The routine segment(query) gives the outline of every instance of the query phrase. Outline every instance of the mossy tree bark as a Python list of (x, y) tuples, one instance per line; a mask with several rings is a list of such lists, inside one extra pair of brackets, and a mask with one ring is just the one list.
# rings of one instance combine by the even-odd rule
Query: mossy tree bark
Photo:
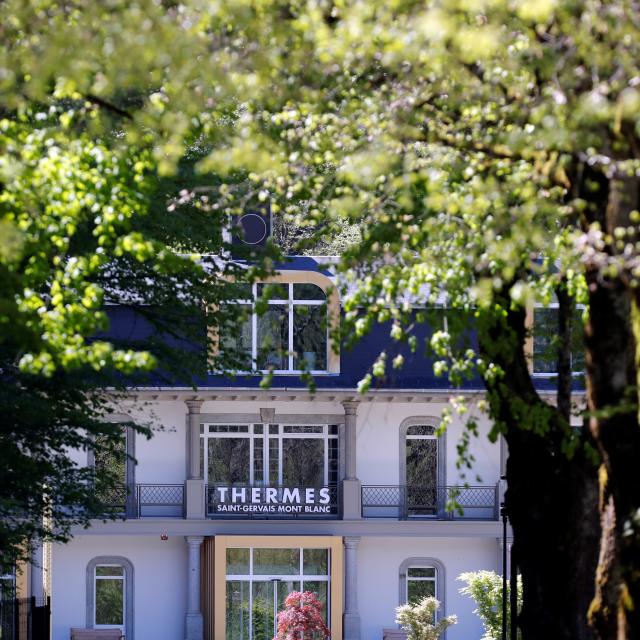
[[(518, 619), (524, 640), (551, 638), (562, 640), (590, 639), (594, 637), (587, 618), (587, 612), (594, 593), (593, 576), (596, 568), (600, 535), (597, 508), (597, 477), (595, 464), (584, 444), (590, 438), (588, 431), (576, 435), (571, 429), (565, 414), (542, 399), (534, 387), (524, 350), (526, 333), (525, 310), (511, 310), (501, 322), (488, 314), (480, 323), (480, 348), (485, 355), (501, 365), (505, 372), (504, 377), (487, 388), (492, 414), (505, 428), (504, 432), (508, 447), (506, 508), (518, 547), (518, 560), (523, 582), (523, 607)], [(562, 397), (562, 407), (569, 406), (570, 400)]]

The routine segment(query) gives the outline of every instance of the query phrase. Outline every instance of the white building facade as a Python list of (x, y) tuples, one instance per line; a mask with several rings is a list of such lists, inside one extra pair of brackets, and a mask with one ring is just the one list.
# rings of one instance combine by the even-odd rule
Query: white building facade
[[(442, 603), (441, 615), (457, 614), (459, 623), (447, 631), (447, 640), (477, 640), (483, 631), (472, 600), (460, 595), (459, 573), (484, 569), (500, 572), (502, 533), (499, 512), (504, 451), (485, 437), (490, 425), (480, 417), (481, 435), (471, 443), (476, 465), (463, 479), (456, 466), (456, 445), (464, 426), (455, 420), (443, 436), (435, 430), (451, 394), (481, 398), (480, 388), (452, 391), (431, 382), (430, 364), (416, 360), (407, 371), (364, 396), (355, 393), (355, 380), (380, 351), (379, 337), (373, 336), (360, 352), (334, 354), (327, 339), (303, 337), (319, 333), (312, 323), (303, 336), (297, 322), (297, 306), (310, 299), (293, 287), (300, 281), (330, 292), (330, 278), (293, 264), (282, 281), (288, 288), (274, 304), (270, 327), (254, 319), (238, 330), (255, 360), (262, 336), (280, 326), (280, 338), (291, 353), (300, 354), (316, 373), (318, 387), (312, 395), (299, 380), (295, 355), (285, 356), (269, 390), (258, 388), (259, 377), (230, 381), (214, 375), (197, 391), (178, 386), (134, 389), (114, 407), (114, 422), (152, 424), (156, 430), (151, 440), (127, 430), (126, 450), (137, 462), (124, 465), (122, 490), (107, 499), (122, 517), (114, 521), (95, 521), (90, 529), (76, 531), (70, 544), (52, 546), (51, 559), (52, 640), (68, 640), (71, 628), (120, 628), (126, 640), (266, 640), (274, 637), (276, 617), (288, 592), (307, 589), (319, 595), (333, 639), (375, 640), (396, 637), (395, 607), (424, 595), (435, 595)], [(454, 497), (465, 513), (447, 511), (446, 505)], [(75, 453), (78, 464), (95, 464), (83, 451)]]

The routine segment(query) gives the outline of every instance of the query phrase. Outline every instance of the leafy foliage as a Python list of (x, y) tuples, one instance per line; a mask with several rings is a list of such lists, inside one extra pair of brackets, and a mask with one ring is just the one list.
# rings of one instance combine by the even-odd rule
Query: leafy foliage
[[(458, 580), (467, 584), (458, 592), (470, 597), (477, 603), (477, 608), (474, 612), (482, 619), (485, 633), (482, 640), (500, 640), (502, 632), (502, 603), (503, 593), (502, 576), (490, 571), (466, 572), (458, 576)], [(522, 584), (519, 576), (518, 581), (518, 609), (522, 604)], [(508, 607), (507, 634), (510, 638), (511, 620), (511, 611)], [(511, 585), (507, 582), (507, 599), (509, 602)], [(517, 638), (521, 637), (520, 631)]]
[(429, 596), (414, 604), (406, 604), (396, 608), (396, 621), (403, 629), (407, 631), (409, 640), (437, 640), (448, 627), (457, 623), (457, 617), (452, 615), (436, 620), (437, 612), (440, 607), (439, 601), (435, 597)]

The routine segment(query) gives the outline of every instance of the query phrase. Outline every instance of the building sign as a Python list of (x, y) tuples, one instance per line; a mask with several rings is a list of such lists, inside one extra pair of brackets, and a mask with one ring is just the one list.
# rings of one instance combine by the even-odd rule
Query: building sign
[(319, 488), (311, 487), (245, 487), (223, 486), (218, 485), (210, 488), (209, 500), (214, 512), (221, 514), (256, 514), (299, 515), (330, 514), (336, 512), (335, 488), (323, 487)]

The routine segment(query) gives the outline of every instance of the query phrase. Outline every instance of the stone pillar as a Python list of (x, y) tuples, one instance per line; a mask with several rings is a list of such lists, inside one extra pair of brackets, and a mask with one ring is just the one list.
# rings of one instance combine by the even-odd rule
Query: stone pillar
[(200, 582), (201, 578), (200, 563), (200, 547), (204, 538), (201, 536), (186, 536), (185, 538), (188, 545), (188, 572), (187, 607), (185, 623), (185, 640), (203, 640), (203, 618), (200, 606)]
[(192, 399), (185, 401), (188, 409), (187, 420), (187, 479), (185, 487), (186, 511), (186, 517), (190, 519), (205, 519), (205, 501), (204, 482), (200, 470), (200, 408), (202, 404), (201, 400)]
[(357, 412), (358, 402), (343, 402), (345, 417), (344, 431), (345, 453), (345, 476), (342, 483), (343, 519), (361, 519), (361, 484), (357, 477), (356, 464), (357, 460), (356, 451), (356, 434)]
[(343, 539), (345, 550), (345, 607), (343, 619), (343, 626), (344, 640), (360, 640), (360, 617), (358, 609), (357, 594), (357, 549), (361, 538), (357, 536), (348, 536)]

